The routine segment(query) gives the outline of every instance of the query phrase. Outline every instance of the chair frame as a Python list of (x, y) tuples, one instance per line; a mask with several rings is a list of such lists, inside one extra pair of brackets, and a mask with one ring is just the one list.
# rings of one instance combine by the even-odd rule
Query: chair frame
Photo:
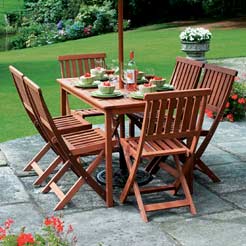
[[(24, 74), (22, 73), (13, 66), (9, 66), (9, 69), (13, 78), (14, 83), (23, 106), (30, 119), (37, 130), (46, 143), (41, 149), (26, 165), (22, 171), (29, 171), (33, 170), (37, 173), (38, 177), (35, 181), (33, 185), (41, 185), (54, 170), (57, 166), (63, 162), (63, 158), (59, 155), (59, 151), (53, 143), (47, 133), (43, 131), (35, 114), (28, 94), (25, 87), (24, 80)], [(56, 126), (58, 126), (61, 133), (67, 133), (80, 130), (87, 129), (91, 128), (91, 124), (86, 121), (76, 114), (72, 116), (64, 116), (52, 118), (56, 121)], [(57, 155), (57, 156), (49, 165), (44, 171), (38, 163), (51, 148)]]
[(203, 78), (201, 82), (198, 86), (200, 88), (212, 88), (212, 93), (208, 100), (207, 107), (208, 110), (211, 110), (216, 113), (215, 118), (209, 129), (202, 129), (201, 135), (204, 139), (198, 148), (195, 155), (195, 167), (200, 171), (207, 175), (213, 182), (220, 182), (219, 178), (201, 159), (202, 156), (210, 142), (219, 124), (223, 117), (225, 108), (232, 89), (233, 84), (238, 73), (237, 71), (232, 69), (226, 68), (211, 64), (205, 64), (204, 69), (204, 74)]
[[(64, 159), (64, 164), (43, 189), (43, 193), (47, 193), (51, 190), (55, 193), (60, 200), (54, 209), (55, 210), (62, 209), (73, 197), (84, 183), (86, 183), (104, 200), (106, 200), (106, 192), (91, 176), (91, 174), (99, 164), (104, 156), (105, 140), (104, 133), (99, 129), (91, 129), (62, 135), (58, 130), (50, 114), (43, 97), (41, 89), (37, 85), (27, 78), (24, 77), (25, 86), (31, 100), (31, 103), (34, 109), (35, 114), (43, 131), (48, 135), (57, 148), (60, 156)], [(70, 168), (77, 175), (78, 179), (70, 189), (65, 194), (58, 185), (57, 183), (61, 178)], [(80, 162), (78, 157), (92, 154), (97, 154), (96, 159), (90, 164), (86, 170), (85, 170)]]
[[(58, 56), (58, 60), (60, 64), (60, 65), (61, 74), (62, 78), (78, 77), (83, 75), (86, 73), (90, 73), (90, 69), (96, 67), (97, 65), (97, 60), (100, 60), (101, 62), (100, 66), (106, 68), (106, 64), (105, 60), (106, 56), (106, 53), (92, 53), (90, 54), (82, 54), (66, 55)], [(83, 118), (91, 116), (99, 116), (103, 115), (103, 112), (102, 112), (97, 109), (93, 108), (88, 108), (90, 109), (87, 109), (75, 110), (76, 113), (78, 110), (82, 115)], [(74, 110), (71, 110), (69, 104), (68, 100), (67, 101), (66, 110), (69, 114), (74, 112)]]
[[(203, 62), (197, 61), (182, 57), (177, 57), (175, 66), (170, 80), (170, 84), (174, 86), (175, 90), (185, 90), (194, 89), (197, 87), (204, 64)], [(134, 136), (134, 127), (135, 125), (139, 128), (141, 129), (143, 117), (143, 113), (134, 113), (132, 114), (127, 114), (130, 120), (129, 125), (129, 130), (130, 136)]]
[[(146, 223), (148, 220), (146, 212), (176, 207), (189, 206), (192, 214), (197, 213), (185, 178), (182, 171), (179, 158), (179, 154), (184, 154), (188, 157), (185, 164), (189, 169), (191, 174), (190, 177), (192, 179), (194, 155), (201, 129), (203, 121), (207, 99), (212, 90), (209, 89), (178, 91), (170, 92), (145, 94), (144, 99), (146, 103), (144, 114), (143, 126), (142, 127), (140, 137), (121, 138), (120, 140), (125, 154), (129, 175), (128, 179), (122, 192), (119, 200), (124, 203), (132, 187), (137, 201), (141, 216)], [(167, 185), (155, 187), (145, 187), (140, 189), (135, 179), (135, 177), (141, 158), (149, 158), (166, 156), (173, 155), (176, 164), (175, 177), (181, 184), (185, 195), (185, 199), (168, 202), (148, 204), (145, 206), (141, 197), (141, 193), (149, 193), (174, 190), (176, 189), (175, 185)], [(191, 145), (187, 146), (180, 139), (185, 138), (191, 139)], [(133, 163), (130, 158), (134, 159)]]

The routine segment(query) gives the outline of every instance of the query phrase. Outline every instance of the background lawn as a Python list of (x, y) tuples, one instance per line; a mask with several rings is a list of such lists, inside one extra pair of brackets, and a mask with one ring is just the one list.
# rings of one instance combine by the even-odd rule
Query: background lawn
[[(36, 132), (26, 115), (18, 97), (7, 67), (11, 64), (15, 66), (27, 76), (40, 85), (42, 88), (49, 107), (53, 115), (59, 114), (59, 90), (58, 85), (55, 81), (60, 75), (59, 66), (57, 60), (57, 55), (80, 53), (89, 53), (106, 52), (108, 65), (112, 64), (112, 60), (117, 60), (117, 33), (113, 33), (105, 35), (40, 47), (6, 52), (0, 52), (0, 113), (1, 117), (0, 124), (0, 142), (15, 138), (34, 134)], [(179, 35), (183, 28), (170, 28), (166, 25), (160, 24), (137, 29), (132, 31), (127, 31), (124, 36), (125, 42), (125, 61), (127, 61), (130, 49), (135, 51), (136, 61), (139, 69), (145, 71), (153, 67), (155, 74), (170, 78), (175, 62), (175, 56), (186, 56), (180, 49)], [(208, 59), (220, 58), (246, 56), (246, 29), (229, 29), (219, 30), (212, 30), (213, 37), (211, 43), (211, 50), (207, 54)], [(74, 107), (83, 107), (83, 103), (74, 99), (72, 102)], [(93, 119), (93, 123), (102, 122), (101, 118)]]

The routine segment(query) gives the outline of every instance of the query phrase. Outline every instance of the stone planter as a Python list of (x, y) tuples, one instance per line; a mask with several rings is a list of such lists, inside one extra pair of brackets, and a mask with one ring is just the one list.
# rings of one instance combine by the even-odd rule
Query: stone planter
[(181, 41), (181, 50), (185, 52), (187, 54), (187, 58), (189, 58), (195, 60), (206, 62), (205, 53), (206, 52), (210, 49), (209, 48), (210, 41), (198, 42), (185, 41)]

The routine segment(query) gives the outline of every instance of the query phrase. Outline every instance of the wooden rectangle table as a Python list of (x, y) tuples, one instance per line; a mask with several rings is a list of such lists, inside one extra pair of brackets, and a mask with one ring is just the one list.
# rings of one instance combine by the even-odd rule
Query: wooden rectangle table
[[(68, 93), (74, 96), (88, 104), (104, 112), (105, 118), (105, 125), (106, 139), (105, 150), (106, 172), (106, 203), (108, 207), (113, 207), (113, 201), (112, 168), (112, 120), (114, 115), (123, 115), (127, 113), (131, 113), (144, 111), (145, 102), (138, 100), (126, 97), (113, 98), (109, 99), (105, 99), (92, 97), (90, 93), (97, 89), (84, 89), (73, 86), (78, 82), (78, 78), (66, 78), (64, 79), (56, 79), (60, 86), (61, 100), (61, 114), (66, 116), (67, 112), (68, 98)], [(121, 130), (121, 136), (124, 137), (124, 126)], [(124, 90), (121, 91), (124, 93)]]

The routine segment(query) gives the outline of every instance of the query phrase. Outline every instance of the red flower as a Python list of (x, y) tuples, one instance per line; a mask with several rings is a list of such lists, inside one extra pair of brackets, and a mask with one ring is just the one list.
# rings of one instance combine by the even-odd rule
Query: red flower
[(6, 236), (6, 229), (2, 227), (0, 227), (0, 240), (4, 239)]
[(231, 99), (236, 100), (238, 99), (238, 95), (237, 94), (233, 94), (231, 97)]
[(239, 104), (244, 104), (245, 103), (245, 99), (243, 98), (239, 98), (238, 101)]
[(228, 102), (227, 102), (225, 107), (228, 108), (230, 107), (230, 103)]
[(212, 111), (207, 109), (205, 111), (206, 115), (210, 118), (213, 118), (214, 116)]
[(229, 114), (225, 117), (231, 122), (234, 122), (234, 118), (233, 114)]
[(63, 232), (63, 227), (64, 229), (63, 222), (64, 221), (62, 221), (58, 218), (54, 216), (53, 216), (49, 218), (47, 218), (45, 219), (44, 223), (46, 226), (50, 226), (54, 228), (57, 232)]
[(6, 229), (9, 229), (14, 222), (15, 221), (11, 218), (10, 218), (6, 220), (4, 224)]
[(22, 233), (18, 236), (17, 240), (18, 244), (18, 246), (24, 246), (28, 243), (29, 246), (33, 246), (34, 240), (34, 239), (31, 233)]

